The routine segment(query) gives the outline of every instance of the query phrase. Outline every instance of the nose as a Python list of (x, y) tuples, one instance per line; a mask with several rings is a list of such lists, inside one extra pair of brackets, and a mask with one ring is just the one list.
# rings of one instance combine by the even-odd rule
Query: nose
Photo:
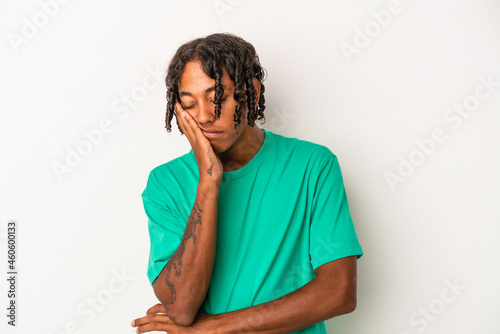
[(208, 102), (200, 102), (196, 111), (196, 120), (197, 120), (199, 124), (204, 124), (211, 123), (215, 121), (215, 106), (212, 104)]

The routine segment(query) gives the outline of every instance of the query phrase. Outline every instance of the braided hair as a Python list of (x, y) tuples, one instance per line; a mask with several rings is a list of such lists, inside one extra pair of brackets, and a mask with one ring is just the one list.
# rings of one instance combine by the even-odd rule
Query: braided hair
[[(247, 111), (247, 123), (250, 127), (255, 125), (255, 120), (264, 119), (265, 101), (264, 94), (265, 88), (262, 82), (265, 75), (265, 71), (260, 64), (259, 58), (253, 46), (241, 38), (227, 33), (218, 33), (190, 41), (179, 48), (170, 62), (166, 78), (167, 95), (166, 93), (167, 104), (165, 121), (167, 132), (171, 132), (171, 121), (174, 115), (174, 109), (176, 101), (180, 101), (179, 92), (180, 78), (187, 62), (200, 61), (205, 74), (215, 80), (215, 115), (216, 119), (220, 117), (222, 99), (224, 91), (221, 82), (224, 67), (235, 86), (233, 98), (238, 102), (234, 112), (235, 130), (241, 122), (242, 112), (246, 103)], [(254, 77), (262, 84), (258, 104), (254, 103), (257, 97), (253, 82)], [(178, 130), (182, 133), (180, 126), (177, 121)]]

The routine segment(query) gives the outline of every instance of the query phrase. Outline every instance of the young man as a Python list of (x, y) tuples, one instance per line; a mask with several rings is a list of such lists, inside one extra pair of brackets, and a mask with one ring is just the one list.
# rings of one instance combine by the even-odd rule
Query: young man
[(138, 333), (157, 331), (172, 333), (239, 333), (248, 332), (271, 333), (327, 333), (323, 321), (332, 317), (351, 312), (356, 308), (356, 261), (362, 254), (350, 215), (337, 157), (325, 146), (282, 136), (255, 126), (255, 120), (264, 118), (264, 72), (253, 46), (240, 38), (229, 34), (215, 34), (186, 43), (180, 47), (170, 63), (166, 80), (167, 100), (166, 129), (170, 131), (174, 114), (180, 131), (187, 137), (192, 148), (190, 152), (156, 168), (151, 172), (142, 197), (148, 218), (151, 243), (148, 277), (160, 303), (147, 310), (147, 315), (132, 322)]

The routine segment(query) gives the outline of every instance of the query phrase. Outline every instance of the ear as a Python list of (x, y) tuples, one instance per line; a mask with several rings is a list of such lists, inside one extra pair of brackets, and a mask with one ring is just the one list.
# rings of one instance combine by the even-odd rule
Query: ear
[(255, 104), (258, 105), (259, 99), (260, 98), (261, 84), (257, 78), (254, 78), (253, 81), (254, 86), (255, 90), (256, 96)]

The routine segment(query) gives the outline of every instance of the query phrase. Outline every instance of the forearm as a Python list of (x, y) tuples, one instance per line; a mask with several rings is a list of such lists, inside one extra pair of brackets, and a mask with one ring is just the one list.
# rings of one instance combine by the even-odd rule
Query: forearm
[(245, 332), (273, 334), (278, 333), (289, 333), (303, 329), (333, 317), (352, 312), (356, 306), (356, 270), (354, 257), (337, 260), (351, 264), (349, 270), (336, 277), (331, 275), (321, 275), (297, 290), (275, 300), (248, 308), (217, 315), (211, 318), (210, 329), (215, 333), (226, 333)]
[(182, 325), (189, 325), (196, 315), (205, 297), (210, 281), (215, 255), (217, 224), (218, 187), (200, 182), (195, 200), (183, 237), (179, 246), (154, 282), (153, 287), (156, 295), (165, 308), (166, 313), (176, 322)]

